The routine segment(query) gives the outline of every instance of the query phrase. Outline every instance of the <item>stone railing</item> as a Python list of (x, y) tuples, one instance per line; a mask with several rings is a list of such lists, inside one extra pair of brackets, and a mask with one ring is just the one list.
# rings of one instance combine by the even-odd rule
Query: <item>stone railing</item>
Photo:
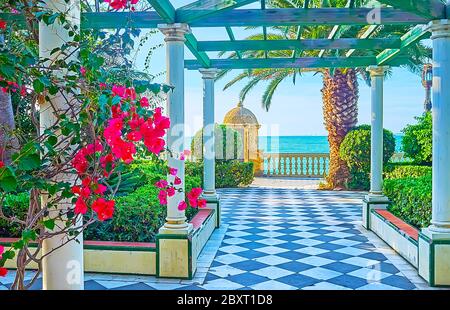
[[(289, 177), (310, 178), (322, 178), (328, 173), (329, 165), (329, 154), (323, 153), (264, 153), (262, 162), (260, 175), (265, 176)], [(395, 153), (392, 157), (390, 161), (394, 163), (409, 162), (410, 160), (402, 153)]]
[(293, 177), (310, 178), (321, 178), (325, 176), (328, 171), (329, 165), (329, 154), (323, 153), (268, 153), (263, 155), (262, 171), (262, 175), (265, 176)]

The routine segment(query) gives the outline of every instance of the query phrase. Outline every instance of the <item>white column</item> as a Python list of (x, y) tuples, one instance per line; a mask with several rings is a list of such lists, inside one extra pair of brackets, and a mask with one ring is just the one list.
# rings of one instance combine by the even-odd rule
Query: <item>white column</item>
[(383, 167), (383, 82), (385, 71), (385, 67), (370, 67), (369, 70), (371, 78), (371, 152), (370, 187), (370, 193), (369, 195), (372, 199), (378, 197), (384, 197), (382, 193), (383, 179), (382, 181)]
[[(71, 241), (44, 258), (42, 266), (43, 270), (43, 289), (71, 290), (79, 290), (84, 288), (83, 255), (83, 238), (81, 234), (76, 240)], [(69, 35), (68, 31), (57, 21), (52, 25), (48, 26), (43, 23), (39, 23), (39, 54), (41, 58), (47, 58), (51, 61), (58, 58), (58, 53), (51, 55), (51, 51), (55, 48), (60, 47), (67, 42), (72, 40)], [(56, 114), (61, 113), (66, 110), (67, 104), (62, 94), (58, 94), (50, 98), (52, 102), (53, 107), (48, 101), (40, 106), (40, 126), (42, 130), (51, 126), (56, 122)], [(51, 10), (59, 12), (68, 12), (68, 20), (79, 29), (80, 21), (80, 4), (79, 0), (47, 0), (46, 3)], [(42, 250), (42, 254), (44, 255), (59, 247), (63, 243), (67, 241), (68, 236), (64, 235), (60, 235), (44, 241)], [(60, 209), (66, 210), (72, 207), (71, 201), (64, 201), (57, 206)], [(73, 181), (66, 175), (62, 175), (57, 178), (68, 181)], [(47, 200), (43, 197), (43, 204)], [(73, 58), (77, 56), (74, 54)]]
[[(167, 215), (166, 222), (160, 230), (161, 233), (186, 233), (190, 230), (190, 226), (186, 221), (185, 211), (178, 210), (178, 206), (180, 201), (184, 200), (185, 167), (184, 160), (180, 160), (179, 157), (184, 150), (184, 140), (185, 138), (184, 129), (184, 50), (185, 34), (190, 31), (188, 25), (184, 24), (165, 24), (158, 27), (165, 36), (166, 50), (167, 83), (174, 88), (169, 93), (167, 97), (167, 112), (171, 122), (171, 126), (167, 135), (167, 146), (172, 153), (168, 155), (168, 166), (178, 169), (178, 176), (182, 181), (181, 185), (177, 187), (183, 189), (183, 192), (178, 192), (173, 196), (168, 198)], [(173, 181), (174, 177), (169, 175), (168, 180)]]
[(431, 25), (433, 48), (433, 107), (432, 111), (433, 117), (433, 155), (432, 159), (433, 163), (432, 196), (432, 224), (429, 229), (434, 232), (439, 232), (450, 233), (450, 20), (440, 20), (438, 21), (433, 21)]
[(214, 81), (219, 70), (212, 68), (198, 70), (202, 73), (203, 85), (203, 162), (204, 166), (203, 170), (204, 176), (203, 187), (204, 185), (203, 197), (206, 199), (210, 198), (217, 199), (217, 196), (215, 186), (215, 138), (214, 133), (215, 121)]

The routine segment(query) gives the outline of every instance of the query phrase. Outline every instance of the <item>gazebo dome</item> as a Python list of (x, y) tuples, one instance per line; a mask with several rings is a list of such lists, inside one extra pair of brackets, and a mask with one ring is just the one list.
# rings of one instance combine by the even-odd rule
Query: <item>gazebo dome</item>
[(239, 102), (237, 106), (238, 107), (236, 107), (232, 109), (225, 115), (223, 123), (225, 124), (232, 125), (254, 125), (259, 126), (256, 116), (248, 109), (243, 106), (241, 102)]

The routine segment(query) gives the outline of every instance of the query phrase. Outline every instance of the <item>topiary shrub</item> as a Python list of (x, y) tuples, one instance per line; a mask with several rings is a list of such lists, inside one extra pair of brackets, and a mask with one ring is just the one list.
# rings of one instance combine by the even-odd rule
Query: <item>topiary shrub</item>
[[(243, 144), (241, 135), (238, 131), (231, 128), (225, 125), (221, 125), (215, 124), (215, 151), (216, 159), (220, 160), (239, 159), (243, 159)], [(195, 135), (191, 142), (191, 152), (195, 159), (200, 161), (203, 157), (203, 129), (200, 129)]]
[[(371, 125), (362, 125), (354, 128), (347, 134), (340, 146), (340, 156), (342, 160), (344, 160), (349, 168), (350, 178), (347, 184), (348, 188), (354, 190), (368, 190), (370, 187), (370, 177), (371, 137)], [(384, 129), (383, 134), (384, 143), (383, 148), (383, 160), (384, 164), (387, 164), (395, 151), (395, 139), (393, 134), (391, 131)]]
[(432, 117), (431, 112), (428, 112), (419, 117), (416, 117), (417, 123), (412, 125), (407, 125), (403, 130), (404, 135), (402, 141), (402, 149), (406, 156), (412, 159), (415, 163), (425, 165), (431, 165), (432, 161)]
[(412, 225), (421, 228), (429, 226), (431, 221), (432, 186), (432, 175), (429, 173), (422, 177), (414, 178), (388, 179), (384, 181), (384, 186), (383, 190), (385, 195), (392, 201), (392, 205), (388, 208), (390, 212)]
[[(215, 177), (216, 183), (216, 188), (235, 188), (241, 186), (245, 186), (250, 185), (253, 181), (254, 177), (253, 166), (253, 162), (242, 162), (238, 160), (229, 160), (225, 161), (216, 161), (216, 173)], [(203, 184), (203, 162), (186, 162), (186, 175), (197, 176), (201, 178)]]
[(432, 167), (428, 166), (406, 165), (389, 165), (389, 168), (385, 169), (384, 178), (387, 179), (391, 179), (412, 178), (418, 178), (427, 175), (432, 174)]

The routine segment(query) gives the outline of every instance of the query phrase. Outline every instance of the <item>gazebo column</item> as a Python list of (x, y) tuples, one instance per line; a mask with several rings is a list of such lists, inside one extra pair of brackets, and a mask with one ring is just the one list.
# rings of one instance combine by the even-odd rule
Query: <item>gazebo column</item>
[[(45, 240), (43, 243), (42, 254), (51, 253), (43, 259), (42, 267), (43, 271), (43, 289), (50, 290), (81, 290), (84, 288), (83, 253), (83, 235), (79, 235), (76, 239), (66, 243), (69, 238), (73, 238), (65, 234), (61, 234)], [(72, 40), (67, 30), (56, 20), (53, 25), (48, 26), (42, 22), (39, 25), (39, 55), (41, 59), (48, 58), (50, 63), (62, 56), (57, 53), (51, 54), (51, 51), (62, 46), (67, 42)], [(40, 106), (40, 125), (41, 131), (54, 125), (57, 120), (58, 114), (64, 113), (68, 108), (66, 99), (68, 94), (60, 94), (50, 97), (51, 103), (47, 101)], [(77, 25), (79, 30), (80, 20), (80, 2), (76, 0), (67, 1), (63, 0), (47, 0), (46, 4), (48, 8), (56, 12), (69, 12), (67, 18), (73, 25)], [(59, 210), (67, 210), (73, 207), (71, 201), (64, 200), (57, 205)], [(62, 174), (58, 176), (58, 179), (70, 182), (74, 181), (70, 176)], [(56, 223), (56, 227), (64, 227), (64, 223)], [(42, 199), (42, 203), (46, 203), (45, 195)], [(76, 53), (71, 57), (76, 59)], [(50, 212), (60, 212), (57, 210)]]
[(203, 84), (203, 184), (204, 190), (202, 196), (207, 202), (207, 208), (215, 210), (216, 216), (216, 227), (220, 227), (220, 200), (215, 188), (215, 142), (215, 114), (214, 85), (218, 70), (213, 68), (209, 68), (207, 69), (201, 69), (198, 71), (202, 74)]
[(422, 230), (419, 236), (419, 274), (433, 286), (450, 285), (450, 168), (450, 20), (437, 20), (430, 23), (430, 29), (432, 33), (431, 37), (433, 44), (433, 144), (432, 195), (432, 217), (431, 226)]
[[(157, 276), (162, 277), (172, 277), (189, 278), (193, 271), (191, 249), (189, 235), (192, 230), (192, 225), (186, 222), (185, 210), (179, 210), (178, 206), (181, 201), (185, 200), (185, 167), (184, 160), (180, 159), (180, 156), (184, 150), (184, 71), (184, 48), (185, 36), (190, 30), (187, 24), (165, 24), (158, 27), (161, 32), (165, 35), (166, 50), (167, 83), (174, 88), (167, 94), (167, 113), (170, 118), (171, 125), (167, 135), (167, 146), (171, 153), (168, 153), (168, 163), (169, 167), (177, 169), (177, 174), (182, 182), (177, 188), (182, 189), (182, 192), (178, 192), (173, 196), (168, 198), (166, 223), (160, 228), (157, 238)], [(168, 174), (168, 181), (173, 182), (175, 177)]]
[(388, 198), (384, 196), (382, 191), (383, 181), (382, 174), (383, 176), (383, 82), (385, 71), (385, 67), (374, 66), (367, 69), (369, 70), (371, 79), (371, 155), (370, 178), (370, 190), (369, 194), (365, 196), (364, 200), (363, 217), (363, 225), (366, 229), (370, 229), (370, 216), (372, 209), (383, 209), (387, 207)]

